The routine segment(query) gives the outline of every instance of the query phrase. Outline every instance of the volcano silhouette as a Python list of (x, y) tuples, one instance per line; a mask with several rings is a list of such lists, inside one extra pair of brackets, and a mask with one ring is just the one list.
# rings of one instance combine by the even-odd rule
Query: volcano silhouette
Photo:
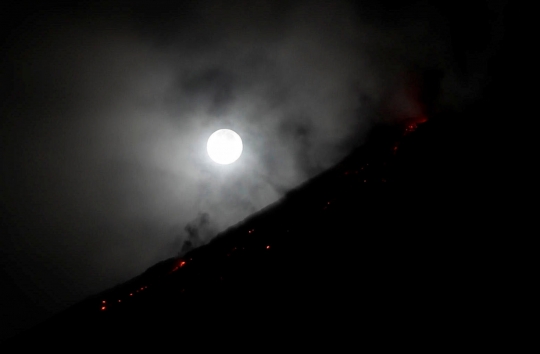
[(445, 333), (479, 302), (475, 291), (479, 286), (479, 240), (463, 232), (463, 228), (471, 219), (471, 199), (465, 199), (462, 180), (470, 181), (466, 143), (459, 120), (421, 118), (392, 125), (380, 125), (374, 128), (365, 143), (335, 166), (288, 193), (284, 198), (221, 233), (208, 244), (190, 251), (182, 257), (164, 260), (134, 279), (83, 301), (42, 324), (7, 341), (6, 345), (15, 348), (34, 346), (72, 350), (93, 346), (100, 348), (137, 348), (141, 345), (170, 345), (174, 348), (203, 347), (207, 345), (242, 347), (259, 350), (271, 343), (294, 343), (307, 348), (326, 344), (335, 349), (341, 345), (360, 345), (367, 336), (397, 341), (417, 336), (435, 338)]

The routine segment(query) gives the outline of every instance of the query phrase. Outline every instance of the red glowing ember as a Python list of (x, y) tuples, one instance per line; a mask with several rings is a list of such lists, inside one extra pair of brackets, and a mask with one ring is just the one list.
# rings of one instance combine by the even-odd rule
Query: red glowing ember
[(428, 120), (427, 117), (423, 116), (421, 116), (419, 117), (411, 120), (410, 119), (405, 128), (405, 135), (409, 133), (413, 132), (417, 129), (418, 125), (424, 123)]
[(101, 310), (103, 311), (107, 308), (104, 306), (100, 308), (102, 309)]
[(266, 245), (266, 249), (270, 249), (270, 248), (269, 244), (267, 247)]
[(421, 124), (427, 122), (427, 120), (428, 120), (426, 116), (422, 116), (416, 119), (416, 124)]

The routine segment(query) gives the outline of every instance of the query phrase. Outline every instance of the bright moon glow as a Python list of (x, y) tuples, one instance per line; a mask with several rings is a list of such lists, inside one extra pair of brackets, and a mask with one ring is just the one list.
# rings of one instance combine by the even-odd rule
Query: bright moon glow
[(236, 132), (228, 129), (220, 129), (215, 132), (208, 138), (207, 149), (209, 155), (212, 160), (219, 164), (230, 164), (236, 161), (241, 155), (243, 148), (242, 140)]

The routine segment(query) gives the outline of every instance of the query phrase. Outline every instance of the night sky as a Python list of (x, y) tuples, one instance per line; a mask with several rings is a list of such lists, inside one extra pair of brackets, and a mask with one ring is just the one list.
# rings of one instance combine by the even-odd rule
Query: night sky
[[(178, 1), (90, 2), (75, 6), (1, 4), (2, 29), (0, 67), (0, 228), (0, 339), (4, 339), (93, 294), (134, 277), (157, 262), (186, 250), (186, 240), (199, 246), (223, 230), (279, 199), (284, 193), (336, 163), (361, 142), (376, 122), (393, 122), (428, 114), (427, 109), (459, 111), (479, 98), (493, 78), (492, 64), (504, 37), (504, 1), (470, 1), (465, 8), (450, 1), (430, 5), (430, 1), (295, 1)], [(206, 152), (206, 140), (219, 128), (233, 129), (243, 138), (244, 152), (237, 162), (224, 166), (212, 162)], [(426, 84), (433, 77), (438, 77), (436, 88)]]

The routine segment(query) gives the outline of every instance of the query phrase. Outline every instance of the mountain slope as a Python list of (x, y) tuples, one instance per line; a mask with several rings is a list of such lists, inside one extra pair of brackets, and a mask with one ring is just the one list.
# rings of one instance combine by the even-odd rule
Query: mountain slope
[(437, 337), (447, 335), (457, 321), (477, 304), (479, 248), (480, 242), (476, 237), (463, 235), (462, 228), (469, 220), (469, 207), (459, 200), (464, 196), (458, 176), (466, 171), (464, 155), (468, 148), (467, 141), (453, 141), (460, 120), (437, 119), (426, 122), (418, 120), (395, 126), (380, 126), (374, 129), (367, 143), (353, 152), (339, 164), (289, 193), (285, 198), (220, 234), (207, 245), (191, 251), (182, 258), (163, 261), (131, 281), (84, 301), (45, 323), (10, 340), (7, 344), (19, 348), (37, 341), (44, 347), (66, 348), (81, 345), (136, 347), (140, 344), (176, 344), (181, 347), (215, 345), (238, 341), (254, 351), (265, 340), (276, 343), (293, 341), (297, 344), (316, 346), (325, 341), (334, 348), (337, 343), (359, 343), (360, 338), (386, 335), (410, 337), (411, 333)]

